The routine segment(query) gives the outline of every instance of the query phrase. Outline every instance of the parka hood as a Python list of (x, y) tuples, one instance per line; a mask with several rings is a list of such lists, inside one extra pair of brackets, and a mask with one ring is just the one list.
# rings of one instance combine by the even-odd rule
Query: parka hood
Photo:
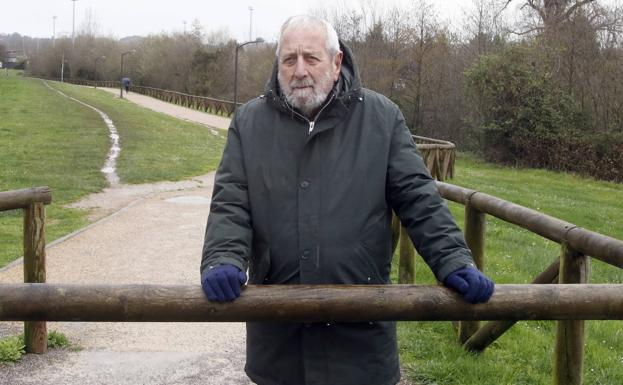
[[(359, 95), (361, 90), (361, 82), (358, 68), (353, 56), (351, 49), (340, 39), (340, 49), (343, 53), (341, 69), (339, 78), (334, 87), (335, 99), (345, 105), (349, 105), (352, 98)], [(282, 94), (279, 86), (278, 77), (278, 59), (276, 58), (274, 62), (270, 78), (265, 87), (265, 96), (277, 108), (285, 108), (285, 99)]]

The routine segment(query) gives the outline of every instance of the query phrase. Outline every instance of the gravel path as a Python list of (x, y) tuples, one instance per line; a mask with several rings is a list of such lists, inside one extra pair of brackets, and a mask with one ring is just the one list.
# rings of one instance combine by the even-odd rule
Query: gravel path
[[(212, 127), (224, 129), (229, 129), (230, 118), (209, 114), (196, 110), (169, 103), (144, 95), (131, 92), (126, 94), (124, 91), (124, 98), (125, 98), (135, 103), (158, 112), (164, 113), (181, 119), (203, 124)], [(119, 90), (112, 88), (99, 88), (116, 95), (119, 96)]]

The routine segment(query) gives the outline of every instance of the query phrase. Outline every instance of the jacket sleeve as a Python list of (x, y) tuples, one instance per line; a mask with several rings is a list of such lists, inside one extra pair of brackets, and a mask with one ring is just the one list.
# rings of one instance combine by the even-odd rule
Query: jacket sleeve
[(231, 264), (246, 272), (252, 241), (252, 226), (246, 173), (243, 160), (243, 150), (241, 145), (240, 134), (236, 128), (235, 118), (228, 132), (228, 136), (221, 161), (216, 173), (213, 194), (206, 228), (200, 269), (201, 273), (205, 270), (216, 265)]
[(387, 189), (389, 203), (406, 229), (417, 251), (425, 260), (439, 281), (443, 282), (450, 273), (458, 269), (468, 266), (475, 266), (470, 251), (465, 242), (463, 234), (458, 227), (445, 202), (438, 192), (435, 182), (431, 177), (406, 125), (402, 113), (397, 109), (392, 135), (388, 162)]

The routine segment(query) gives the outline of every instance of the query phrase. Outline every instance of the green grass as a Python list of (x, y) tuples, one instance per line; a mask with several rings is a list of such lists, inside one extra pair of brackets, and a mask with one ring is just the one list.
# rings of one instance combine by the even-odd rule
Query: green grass
[[(87, 223), (85, 213), (78, 210), (67, 209), (62, 206), (89, 193), (98, 191), (106, 186), (106, 182), (99, 170), (107, 152), (108, 142), (106, 129), (98, 115), (93, 111), (76, 107), (76, 103), (60, 96), (43, 85), (40, 81), (21, 78), (12, 73), (9, 77), (0, 77), (0, 125), (0, 142), (2, 146), (0, 153), (0, 191), (46, 185), (52, 187), (53, 203), (46, 208), (47, 219), (46, 234), (48, 242), (83, 226)], [(23, 215), (21, 210), (0, 212), (0, 267), (22, 255), (22, 236)]]
[(55, 82), (49, 82), (56, 88), (67, 94), (104, 111), (113, 121), (120, 135), (121, 152), (118, 161), (118, 173), (123, 183), (141, 183), (167, 180), (174, 181), (201, 174), (216, 168), (220, 160), (225, 134), (219, 130), (219, 135), (214, 135), (205, 126), (181, 120), (137, 106), (125, 99), (121, 100), (106, 91)]
[[(0, 76), (0, 141), (2, 148), (0, 154), (0, 191), (47, 185), (52, 188), (53, 203), (46, 208), (46, 239), (48, 243), (88, 224), (86, 211), (66, 208), (65, 205), (93, 192), (101, 191), (108, 184), (100, 171), (106, 157), (110, 143), (107, 127), (96, 112), (62, 96), (46, 87), (40, 80), (17, 77), (15, 71), (8, 77)], [(114, 122), (119, 132), (122, 151), (118, 164), (118, 173), (123, 183), (136, 183), (166, 180), (177, 180), (206, 173), (216, 168), (224, 143), (224, 134), (215, 135), (204, 126), (175, 119), (137, 106), (124, 100), (120, 100), (101, 90), (49, 82), (53, 86), (106, 112)], [(0, 267), (4, 266), (22, 255), (23, 214), (21, 210), (0, 212)]]
[[(551, 384), (552, 378), (555, 321), (524, 321), (518, 323), (482, 354), (476, 355), (465, 352), (458, 344), (450, 322), (400, 322), (399, 327), (399, 341), (402, 363), (411, 379), (418, 384), (457, 385)], [(540, 211), (591, 230), (623, 240), (623, 185), (592, 180), (568, 174), (539, 170), (500, 167), (482, 162), (467, 154), (460, 154), (456, 167), (456, 178), (449, 182), (490, 194)], [(486, 272), (498, 283), (528, 283), (559, 255), (560, 245), (487, 215), (486, 252)], [(588, 321), (584, 371), (585, 384), (623, 384), (623, 321)], [(591, 283), (623, 283), (623, 271), (592, 259)], [(423, 262), (418, 261), (417, 283), (434, 284), (433, 276)], [(451, 202), (450, 207), (460, 226), (464, 222), (463, 206)]]
[[(24, 334), (19, 334), (21, 335), (7, 337), (0, 339), (0, 364), (10, 362), (15, 362), (19, 361), (25, 352)], [(48, 336), (47, 347), (51, 349), (58, 348), (64, 348), (70, 346), (68, 339), (64, 334), (56, 331), (49, 331)]]

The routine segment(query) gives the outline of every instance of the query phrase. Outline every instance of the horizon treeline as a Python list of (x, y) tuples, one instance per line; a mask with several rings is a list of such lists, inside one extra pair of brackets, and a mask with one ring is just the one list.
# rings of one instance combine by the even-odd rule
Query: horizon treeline
[[(408, 125), (414, 134), (456, 142), (459, 149), (477, 152), (490, 162), (576, 172), (606, 180), (623, 181), (623, 47), (621, 43), (623, 16), (621, 8), (606, 1), (592, 0), (471, 0), (460, 24), (450, 26), (440, 21), (431, 1), (420, 0), (405, 8), (375, 9), (371, 2), (362, 1), (358, 8), (338, 6), (313, 10), (312, 14), (325, 18), (334, 25), (340, 37), (354, 52), (364, 86), (385, 95), (400, 106)], [(196, 21), (188, 33), (160, 34), (119, 40), (99, 36), (88, 28), (77, 36), (73, 48), (71, 39), (41, 39), (33, 50), (34, 39), (30, 39), (26, 71), (32, 75), (59, 78), (63, 54), (65, 58), (65, 77), (95, 80), (119, 80), (121, 52), (137, 50), (124, 58), (124, 75), (130, 77), (134, 85), (142, 85), (229, 100), (233, 99), (234, 60), (236, 41), (222, 31), (206, 31)], [(238, 101), (246, 101), (261, 94), (274, 62), (276, 43), (249, 44), (239, 51)], [(106, 60), (99, 59), (95, 73), (95, 59), (104, 56)]]

